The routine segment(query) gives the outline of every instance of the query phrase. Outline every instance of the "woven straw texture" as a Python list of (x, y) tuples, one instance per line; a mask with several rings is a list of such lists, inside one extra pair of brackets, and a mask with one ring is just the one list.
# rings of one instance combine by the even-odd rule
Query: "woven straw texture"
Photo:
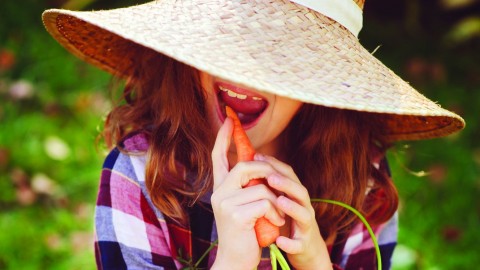
[[(131, 7), (106, 11), (78, 12), (63, 10), (47, 10), (43, 16), (44, 24), (51, 35), (76, 56), (114, 74), (125, 77), (131, 74), (135, 60), (126, 48), (133, 44), (150, 48), (210, 74), (248, 87), (310, 103), (332, 107), (372, 113), (372, 121), (377, 121), (381, 131), (390, 141), (422, 139), (444, 136), (464, 128), (463, 118), (442, 108), (419, 93), (369, 53), (350, 32), (336, 22), (321, 14), (285, 0), (162, 0)], [(364, 0), (357, 0), (357, 4), (363, 8)]]
[(364, 5), (365, 1), (366, 0), (352, 0), (363, 10)]

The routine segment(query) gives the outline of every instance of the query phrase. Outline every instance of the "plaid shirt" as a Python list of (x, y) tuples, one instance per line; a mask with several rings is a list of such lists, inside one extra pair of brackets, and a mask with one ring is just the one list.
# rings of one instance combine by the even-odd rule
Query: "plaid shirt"
[[(98, 269), (181, 269), (187, 267), (190, 262), (196, 263), (217, 238), (215, 222), (210, 203), (210, 193), (201, 198), (199, 203), (187, 209), (189, 218), (189, 227), (185, 228), (173, 222), (163, 215), (153, 204), (145, 185), (145, 173), (146, 155), (128, 155), (114, 148), (105, 160), (102, 173), (95, 216), (95, 229), (96, 233), (95, 246), (96, 261)], [(333, 246), (329, 247), (331, 259), (336, 269), (376, 269), (376, 260), (374, 247), (367, 231), (362, 224), (358, 224), (342, 241), (338, 239)], [(390, 221), (380, 226), (373, 228), (380, 246), (383, 269), (389, 269), (391, 256), (396, 245), (398, 218), (395, 214)], [(130, 152), (144, 153), (148, 146), (147, 140), (141, 133), (125, 140), (123, 147)], [(199, 268), (209, 268), (215, 260), (216, 248), (214, 247), (200, 263)], [(264, 249), (258, 269), (271, 269), (268, 249)]]

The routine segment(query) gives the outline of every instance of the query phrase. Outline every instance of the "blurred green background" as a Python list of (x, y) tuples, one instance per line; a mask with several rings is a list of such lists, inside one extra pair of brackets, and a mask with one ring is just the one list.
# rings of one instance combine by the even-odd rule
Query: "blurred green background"
[[(96, 146), (96, 140), (102, 125), (102, 120), (109, 108), (108, 88), (111, 80), (109, 75), (83, 63), (69, 54), (46, 33), (40, 20), (41, 12), (48, 8), (90, 9), (111, 8), (146, 1), (69, 0), (2, 0), (0, 6), (0, 269), (94, 269), (93, 242), (93, 213), (101, 164), (106, 151), (101, 143)], [(393, 175), (401, 196), (399, 245), (394, 254), (394, 269), (474, 269), (480, 267), (480, 126), (480, 0), (405, 0), (393, 1), (367, 0), (365, 8), (364, 30), (360, 34), (361, 43), (398, 74), (431, 99), (462, 115), (467, 122), (467, 128), (460, 133), (444, 138), (418, 142), (403, 142), (394, 146), (389, 154)]]

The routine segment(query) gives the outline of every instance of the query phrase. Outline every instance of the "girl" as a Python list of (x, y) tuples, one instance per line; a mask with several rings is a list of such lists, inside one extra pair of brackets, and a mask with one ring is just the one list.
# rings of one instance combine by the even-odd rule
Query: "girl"
[[(85, 12), (50, 10), (42, 15), (48, 31), (72, 53), (126, 80), (122, 98), (106, 118), (104, 133), (107, 145), (113, 148), (104, 163), (96, 211), (96, 253), (98, 267), (104, 269), (142, 268), (163, 269), (198, 268), (225, 269), (269, 269), (268, 254), (259, 247), (254, 230), (256, 220), (264, 217), (282, 230), (274, 242), (285, 254), (290, 265), (296, 269), (374, 269), (376, 263), (371, 240), (356, 218), (346, 209), (322, 203), (311, 203), (311, 198), (323, 198), (344, 202), (361, 211), (373, 226), (381, 248), (383, 267), (388, 269), (396, 240), (398, 199), (384, 156), (389, 145), (396, 140), (432, 138), (447, 135), (464, 127), (463, 118), (443, 109), (417, 92), (376, 59), (358, 43), (356, 36), (361, 27), (361, 10), (364, 1), (252, 0), (201, 0), (175, 1), (163, 0), (118, 10)], [(233, 126), (224, 109), (227, 105), (235, 109), (257, 153), (253, 161), (236, 163), (237, 154), (230, 142)], [(250, 179), (266, 178), (269, 188), (264, 185), (245, 187)]]

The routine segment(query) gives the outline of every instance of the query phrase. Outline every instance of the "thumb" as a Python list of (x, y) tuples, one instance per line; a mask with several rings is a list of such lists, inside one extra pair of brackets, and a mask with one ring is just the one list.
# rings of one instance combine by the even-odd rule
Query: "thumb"
[(214, 188), (215, 191), (221, 183), (222, 183), (229, 171), (229, 165), (227, 156), (227, 152), (230, 146), (233, 129), (233, 122), (231, 118), (227, 118), (222, 125), (219, 130), (216, 139), (212, 152), (212, 164), (213, 168)]

